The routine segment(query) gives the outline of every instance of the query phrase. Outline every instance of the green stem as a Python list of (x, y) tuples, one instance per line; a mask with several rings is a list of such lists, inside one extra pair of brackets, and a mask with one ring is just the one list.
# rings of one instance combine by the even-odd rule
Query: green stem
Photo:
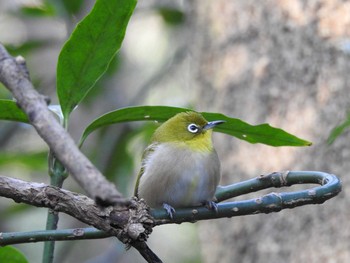
[(95, 228), (88, 228), (63, 229), (57, 230), (42, 230), (38, 231), (18, 232), (13, 232), (1, 233), (2, 239), (0, 239), (0, 246), (11, 245), (16, 244), (36, 242), (40, 242), (50, 240), (60, 241), (75, 240), (98, 239), (105, 238), (114, 236), (113, 234), (102, 231)]
[[(57, 187), (61, 188), (65, 179), (67, 178), (67, 171), (63, 166), (55, 157), (51, 151), (50, 151), (48, 159), (49, 161), (49, 165), (50, 184)], [(44, 244), (43, 256), (42, 263), (52, 263), (54, 258), (55, 240), (47, 241)], [(59, 213), (49, 208), (47, 217), (46, 230), (56, 230), (59, 219)]]

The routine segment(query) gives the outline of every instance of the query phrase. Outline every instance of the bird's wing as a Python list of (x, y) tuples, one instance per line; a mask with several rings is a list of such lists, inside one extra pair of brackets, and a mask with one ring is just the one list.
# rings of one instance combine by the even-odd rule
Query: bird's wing
[(138, 190), (141, 176), (143, 175), (145, 170), (147, 161), (149, 157), (155, 150), (159, 144), (160, 143), (152, 143), (145, 149), (142, 156), (141, 167), (139, 172), (137, 178), (134, 190), (134, 196), (138, 197)]

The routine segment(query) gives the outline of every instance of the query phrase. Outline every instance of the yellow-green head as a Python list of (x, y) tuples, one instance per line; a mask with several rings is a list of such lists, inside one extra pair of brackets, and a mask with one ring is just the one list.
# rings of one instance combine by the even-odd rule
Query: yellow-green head
[(225, 121), (215, 121), (209, 122), (200, 114), (196, 112), (190, 111), (186, 112), (179, 113), (162, 124), (155, 132), (152, 138), (152, 142), (167, 143), (172, 143), (176, 144), (180, 146), (189, 147), (195, 151), (207, 151), (213, 149), (211, 138), (212, 130), (215, 126), (220, 124)]

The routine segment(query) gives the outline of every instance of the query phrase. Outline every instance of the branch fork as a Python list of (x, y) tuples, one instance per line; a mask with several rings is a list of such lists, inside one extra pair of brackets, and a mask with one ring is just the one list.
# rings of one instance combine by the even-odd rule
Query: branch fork
[[(1, 177), (0, 189), (5, 192), (7, 186), (17, 190), (20, 185), (27, 196), (21, 195), (18, 190), (15, 194), (10, 192), (0, 194), (13, 199), (17, 202), (22, 202), (41, 207), (48, 207), (55, 211), (63, 212), (71, 215), (83, 222), (114, 235), (122, 241), (135, 247), (148, 262), (161, 262), (158, 258), (147, 246), (144, 242), (153, 227), (152, 217), (148, 215), (148, 210), (145, 205), (134, 201), (131, 206), (129, 200), (125, 199), (112, 183), (108, 181), (79, 149), (68, 133), (55, 118), (48, 107), (47, 98), (36, 91), (31, 83), (24, 58), (20, 56), (16, 58), (11, 57), (4, 46), (0, 42), (0, 80), (12, 94), (20, 108), (26, 113), (32, 125), (40, 136), (47, 144), (52, 152), (89, 196), (93, 199), (58, 188), (34, 183), (29, 183), (14, 179), (12, 181), (5, 177)], [(103, 204), (106, 208), (96, 205), (94, 201), (99, 204)], [(32, 188), (37, 189), (32, 192)]]

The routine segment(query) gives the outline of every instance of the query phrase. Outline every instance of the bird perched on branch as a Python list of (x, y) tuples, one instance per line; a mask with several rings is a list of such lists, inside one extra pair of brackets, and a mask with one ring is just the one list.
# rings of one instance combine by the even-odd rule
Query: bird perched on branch
[(225, 122), (220, 120), (208, 122), (200, 113), (190, 111), (180, 113), (169, 119), (156, 129), (151, 140), (151, 144), (145, 149), (142, 159), (141, 168), (136, 183), (134, 195), (140, 198), (143, 198), (150, 207), (157, 208), (162, 207), (166, 210), (168, 215), (172, 218), (176, 208), (193, 206), (206, 205), (209, 209), (217, 211), (217, 205), (214, 201), (214, 195), (220, 179), (220, 162), (212, 143), (212, 129), (218, 125)]

